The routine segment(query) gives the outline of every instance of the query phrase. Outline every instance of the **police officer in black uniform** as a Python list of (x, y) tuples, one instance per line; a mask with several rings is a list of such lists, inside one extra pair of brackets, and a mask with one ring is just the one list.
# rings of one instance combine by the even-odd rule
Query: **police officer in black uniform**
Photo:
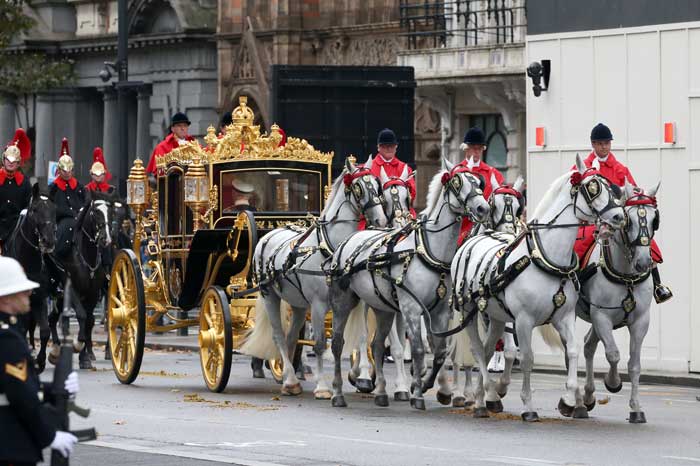
[(73, 232), (76, 219), (80, 211), (84, 207), (86, 200), (86, 194), (84, 188), (72, 174), (73, 166), (73, 161), (69, 154), (68, 147), (68, 141), (65, 137), (62, 142), (62, 149), (58, 164), (58, 175), (49, 189), (49, 198), (56, 204), (56, 211), (57, 233), (55, 255), (59, 258), (65, 257), (71, 250), (73, 243)]
[(8, 239), (16, 225), (21, 211), (28, 208), (31, 197), (31, 187), (29, 181), (19, 168), (31, 156), (31, 144), (23, 129), (18, 129), (13, 140), (6, 148), (3, 153), (2, 166), (0, 170), (0, 246)]
[[(21, 266), (15, 259), (0, 256), (0, 274), (3, 278), (0, 284), (0, 433), (0, 466), (14, 466), (35, 465), (37, 461), (43, 461), (42, 449), (50, 445), (52, 449), (60, 451), (65, 457), (69, 456), (77, 440), (75, 436), (67, 432), (55, 430), (56, 419), (52, 415), (48, 405), (51, 394), (51, 384), (42, 384), (36, 374), (30, 353), (22, 329), (18, 329), (17, 315), (29, 312), (29, 296), (39, 284), (28, 280)], [(79, 391), (78, 375), (73, 371), (66, 380), (65, 388), (72, 396)]]

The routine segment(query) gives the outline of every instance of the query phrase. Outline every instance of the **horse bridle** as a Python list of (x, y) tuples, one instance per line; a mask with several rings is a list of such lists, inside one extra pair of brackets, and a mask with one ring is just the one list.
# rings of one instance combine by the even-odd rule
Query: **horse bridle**
[[(571, 178), (572, 186), (571, 191), (573, 198), (573, 205), (575, 210), (580, 210), (577, 205), (577, 198), (580, 193), (591, 210), (591, 214), (583, 212), (586, 216), (596, 216), (598, 220), (604, 222), (601, 215), (610, 210), (616, 208), (621, 207), (621, 202), (613, 193), (609, 183), (596, 169), (589, 169), (581, 175), (579, 172), (574, 172)], [(592, 204), (603, 192), (603, 186), (605, 186), (609, 195), (607, 204), (601, 209), (595, 209)], [(590, 181), (586, 181), (589, 177)]]
[[(392, 201), (392, 205), (394, 208), (393, 212), (389, 212), (390, 220), (399, 219), (403, 219), (403, 221), (410, 221), (411, 217), (412, 217), (410, 209), (412, 201), (410, 185), (407, 181), (397, 177), (391, 177), (382, 187), (382, 193), (389, 189), (389, 195)], [(397, 186), (403, 186), (407, 190), (406, 201), (406, 209), (397, 208), (401, 206), (401, 202)]]
[[(36, 222), (33, 217), (33, 215), (29, 215), (29, 212), (24, 217), (19, 227), (20, 233), (23, 239), (34, 249), (44, 254), (52, 253), (53, 248), (46, 248), (43, 241), (39, 226), (43, 225), (49, 227), (54, 223), (49, 220), (42, 222)], [(33, 225), (34, 225), (33, 232), (37, 239), (37, 243), (35, 244), (28, 238), (26, 233), (24, 230), (24, 224), (30, 221), (30, 218)], [(34, 198), (32, 197), (30, 201), (30, 206), (29, 211), (35, 211), (33, 207), (34, 203)], [(48, 197), (40, 195), (39, 199), (43, 201), (48, 201)]]
[[(443, 190), (443, 194), (446, 198), (451, 192), (460, 203), (462, 208), (460, 215), (468, 218), (473, 221), (476, 221), (468, 206), (469, 202), (475, 197), (479, 196), (483, 196), (483, 179), (479, 178), (467, 168), (462, 166), (457, 166), (449, 172), (444, 173), (442, 177)], [(463, 181), (459, 174), (464, 174), (466, 178), (470, 183), (472, 187), (464, 200), (460, 196), (463, 185)], [(448, 199), (447, 204), (451, 206)]]
[[(518, 191), (507, 185), (502, 185), (492, 192), (488, 202), (492, 212), (495, 212), (495, 196), (500, 195), (504, 195), (504, 210), (499, 220), (493, 223), (491, 229), (496, 230), (505, 223), (511, 224), (515, 230), (516, 229), (518, 220), (522, 213), (523, 209), (522, 194)], [(518, 206), (515, 212), (513, 210), (513, 196), (518, 202)]]
[[(344, 177), (346, 200), (352, 195), (356, 202), (360, 207), (360, 211), (355, 213), (363, 215), (370, 209), (378, 205), (384, 206), (384, 202), (383, 193), (377, 190), (379, 184), (376, 177), (372, 174), (370, 170), (362, 167), (356, 169), (353, 173), (347, 173)], [(367, 201), (362, 205), (362, 199), (367, 191)]]
[[(93, 221), (96, 231), (93, 237), (85, 228), (85, 220), (81, 226), (82, 234), (93, 244), (97, 244), (103, 234), (103, 230), (107, 230), (108, 220), (107, 218), (103, 223), (98, 220)], [(94, 200), (87, 214), (94, 219), (96, 218), (95, 213), (93, 207), (101, 205), (105, 205), (109, 208), (111, 208), (110, 203), (106, 201), (102, 200)]]

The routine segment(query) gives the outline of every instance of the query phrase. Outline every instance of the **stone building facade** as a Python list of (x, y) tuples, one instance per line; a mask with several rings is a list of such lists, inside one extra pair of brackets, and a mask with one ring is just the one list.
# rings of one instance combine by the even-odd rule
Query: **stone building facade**
[[(117, 2), (113, 0), (33, 0), (25, 5), (25, 12), (37, 21), (36, 27), (14, 47), (26, 50), (45, 50), (52, 54), (73, 59), (77, 79), (71, 86), (30, 97), (29, 121), (24, 117), (23, 100), (4, 99), (0, 107), (0, 136), (10, 139), (16, 126), (34, 127), (36, 131), (35, 150), (35, 175), (46, 179), (49, 160), (57, 160), (62, 138), (67, 136), (76, 165), (76, 176), (87, 181), (94, 146), (103, 146), (107, 165), (116, 178), (113, 183), (122, 182), (128, 173), (119, 173), (117, 122), (117, 100), (112, 81), (105, 83), (98, 76), (106, 61), (116, 62), (117, 24)], [(217, 123), (217, 55), (214, 37), (218, 5), (212, 0), (130, 0), (129, 5), (129, 80), (142, 82), (141, 86), (129, 95), (129, 164), (137, 156), (147, 158), (157, 142), (169, 132), (169, 118), (176, 111), (185, 111), (192, 122), (190, 131), (193, 135), (204, 136), (208, 125)]]

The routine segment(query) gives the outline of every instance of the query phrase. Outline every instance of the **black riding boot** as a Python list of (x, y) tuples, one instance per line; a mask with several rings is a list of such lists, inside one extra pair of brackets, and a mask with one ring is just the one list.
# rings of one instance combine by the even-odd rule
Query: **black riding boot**
[(654, 287), (654, 298), (657, 303), (662, 303), (672, 298), (673, 294), (669, 287), (666, 286), (661, 283), (660, 275), (656, 264), (652, 269), (652, 275)]
[(253, 378), (265, 378), (264, 372), (263, 369), (263, 360), (259, 358), (255, 357), (252, 357), (251, 362), (251, 368), (253, 371)]

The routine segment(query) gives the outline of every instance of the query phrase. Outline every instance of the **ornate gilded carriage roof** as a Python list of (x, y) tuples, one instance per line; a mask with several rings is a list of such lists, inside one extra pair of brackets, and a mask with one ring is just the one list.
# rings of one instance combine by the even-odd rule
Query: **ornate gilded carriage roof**
[(289, 137), (285, 145), (281, 146), (282, 137), (279, 126), (273, 124), (268, 135), (261, 135), (259, 125), (253, 125), (254, 117), (252, 109), (247, 106), (247, 98), (243, 95), (239, 100), (239, 105), (232, 113), (233, 123), (227, 127), (226, 134), (222, 137), (217, 136), (214, 126), (209, 126), (205, 139), (206, 147), (202, 147), (197, 141), (190, 142), (157, 159), (157, 168), (163, 168), (172, 163), (176, 163), (180, 165), (191, 165), (194, 155), (199, 155), (204, 164), (230, 161), (269, 160), (285, 160), (318, 163), (332, 164), (333, 152), (320, 152), (304, 139)]

